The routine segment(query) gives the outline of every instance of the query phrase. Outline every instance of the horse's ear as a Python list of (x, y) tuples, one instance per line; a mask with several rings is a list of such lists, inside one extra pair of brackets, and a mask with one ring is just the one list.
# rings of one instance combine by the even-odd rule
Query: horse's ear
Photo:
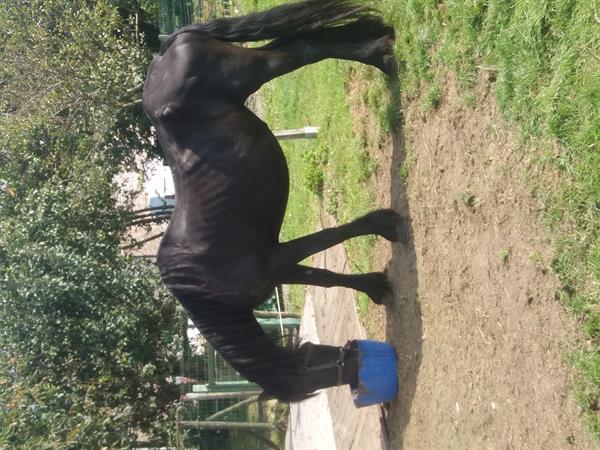
[(304, 341), (306, 342), (301, 342), (298, 348), (299, 350), (311, 353), (313, 349), (315, 346), (315, 344), (309, 341)]
[(268, 401), (276, 398), (276, 397), (270, 394), (265, 391), (263, 391), (258, 397), (258, 401)]
[(267, 401), (271, 400), (276, 399), (285, 403), (295, 403), (303, 401), (317, 395), (317, 393), (294, 395), (286, 399), (279, 399), (275, 396), (270, 394), (264, 391), (258, 396), (258, 401)]

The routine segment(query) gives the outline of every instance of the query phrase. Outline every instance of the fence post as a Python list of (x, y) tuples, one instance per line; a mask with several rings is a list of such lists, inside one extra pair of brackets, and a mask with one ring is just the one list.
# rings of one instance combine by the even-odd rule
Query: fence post
[(275, 425), (268, 423), (237, 422), (219, 422), (197, 421), (181, 421), (181, 426), (187, 428), (202, 430), (221, 430), (225, 429), (237, 431), (247, 430), (258, 431), (273, 431), (277, 429)]
[(319, 127), (311, 126), (306, 127), (297, 129), (275, 131), (274, 133), (275, 137), (279, 140), (284, 140), (299, 139), (303, 138), (305, 139), (316, 138), (319, 131)]
[(212, 400), (229, 399), (234, 398), (245, 397), (249, 397), (259, 395), (264, 391), (257, 389), (254, 390), (227, 392), (196, 393), (187, 393), (182, 399), (182, 401), (189, 401)]

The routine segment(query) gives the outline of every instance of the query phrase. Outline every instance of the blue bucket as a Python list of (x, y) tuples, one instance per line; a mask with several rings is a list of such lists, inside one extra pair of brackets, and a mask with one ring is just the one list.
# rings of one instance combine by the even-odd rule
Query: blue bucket
[(359, 408), (376, 404), (390, 401), (395, 399), (398, 391), (397, 368), (397, 357), (394, 347), (386, 343), (367, 340), (357, 340), (359, 359), (358, 385), (349, 384), (355, 406)]

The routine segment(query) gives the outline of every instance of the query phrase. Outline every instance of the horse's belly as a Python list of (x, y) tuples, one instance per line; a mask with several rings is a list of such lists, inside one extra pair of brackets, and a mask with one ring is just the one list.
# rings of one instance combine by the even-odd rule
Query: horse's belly
[(200, 126), (188, 126), (172, 132), (176, 140), (169, 141), (163, 132), (159, 132), (174, 176), (176, 195), (176, 205), (171, 222), (159, 249), (158, 264), (164, 281), (178, 297), (190, 295), (214, 298), (221, 302), (250, 303), (255, 304), (263, 300), (272, 288), (269, 277), (268, 256), (277, 243), (287, 201), (289, 185), (287, 165), (281, 148), (264, 123), (249, 113), (240, 110), (209, 126), (205, 123)]

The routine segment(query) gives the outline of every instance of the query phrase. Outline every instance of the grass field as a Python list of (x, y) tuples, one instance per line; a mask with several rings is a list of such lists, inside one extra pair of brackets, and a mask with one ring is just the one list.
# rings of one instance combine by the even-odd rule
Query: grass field
[[(370, 159), (363, 142), (354, 135), (350, 118), (346, 83), (353, 66), (349, 63), (341, 61), (326, 61), (317, 65), (307, 67), (276, 80), (263, 87), (261, 98), (264, 104), (265, 118), (272, 129), (283, 129), (314, 125), (321, 127), (318, 140), (286, 141), (282, 143), (288, 162), (292, 187), (282, 237), (285, 241), (318, 230), (319, 206), (321, 200), (326, 212), (334, 216), (339, 223), (344, 223), (373, 209), (373, 196), (367, 181), (376, 167)], [(347, 244), (353, 271), (362, 272), (371, 270), (371, 253), (375, 239), (371, 236), (350, 240)], [(285, 2), (242, 0), (243, 11), (261, 10)], [(292, 288), (293, 303), (299, 308), (303, 299), (303, 287)], [(384, 92), (384, 79), (373, 69), (359, 69), (379, 77), (377, 100)], [(359, 308), (364, 314), (368, 310), (369, 300), (361, 295), (359, 299)]]
[(553, 267), (564, 287), (556, 294), (565, 305), (582, 318), (588, 343), (572, 360), (581, 376), (578, 381), (577, 394), (593, 433), (600, 438), (600, 305), (600, 9), (594, 0), (517, 0), (458, 0), (442, 3), (426, 0), (382, 1), (385, 16), (397, 26), (397, 54), (402, 64), (402, 82), (404, 94), (409, 100), (422, 102), (424, 108), (435, 106), (441, 81), (437, 74), (446, 70), (454, 71), (459, 77), (466, 105), (476, 101), (473, 88), (479, 76), (485, 76), (492, 80), (497, 101), (507, 121), (520, 131), (521, 145), (536, 160), (540, 170), (548, 168), (559, 173), (552, 186), (536, 179), (530, 180), (535, 194), (545, 201), (546, 209), (544, 219), (555, 235), (555, 257)]
[[(374, 3), (397, 30), (397, 56), (400, 62), (403, 96), (407, 101), (418, 102), (424, 110), (436, 108), (443, 92), (443, 77), (449, 70), (457, 74), (465, 105), (477, 103), (475, 85), (482, 76), (492, 81), (495, 97), (507, 123), (519, 130), (521, 148), (536, 161), (540, 173), (556, 173), (551, 179), (530, 177), (531, 190), (546, 204), (544, 221), (555, 236), (555, 256), (553, 267), (563, 286), (556, 295), (562, 303), (581, 318), (587, 343), (571, 360), (579, 375), (576, 391), (592, 432), (600, 438), (600, 79), (600, 5), (592, 0), (454, 0), (443, 2), (428, 0), (382, 0)], [(285, 238), (293, 237), (314, 230), (318, 196), (322, 196), (325, 206), (341, 223), (371, 208), (372, 198), (367, 181), (374, 168), (358, 137), (352, 134), (346, 93), (349, 65), (341, 62), (327, 62), (280, 79), (266, 87), (267, 119), (274, 128), (295, 127), (310, 124), (320, 125), (324, 131), (317, 142), (286, 145), (294, 186), (286, 223)], [(368, 101), (385, 122), (386, 96), (383, 81), (371, 71), (360, 69), (359, 74), (373, 84)], [(358, 270), (369, 269), (371, 241), (364, 239), (350, 242), (347, 249)], [(284, 2), (272, 0), (241, 0), (245, 11), (261, 9)]]
[[(265, 87), (263, 99), (265, 103), (266, 119), (273, 129), (295, 128), (307, 125), (316, 125), (322, 127), (318, 140), (284, 141), (283, 145), (290, 170), (292, 188), (282, 237), (286, 240), (316, 231), (319, 214), (319, 201), (322, 200), (325, 210), (336, 217), (340, 224), (373, 209), (373, 199), (366, 182), (375, 168), (360, 140), (355, 138), (352, 129), (346, 95), (345, 81), (350, 67), (348, 63), (329, 61), (317, 66), (309, 67), (280, 79)], [(368, 237), (348, 241), (348, 250), (352, 256), (353, 271), (363, 272), (371, 269), (370, 255), (374, 238)], [(297, 288), (295, 298), (297, 305), (302, 298), (302, 288)], [(362, 298), (358, 301), (363, 309), (368, 305), (366, 298)]]

